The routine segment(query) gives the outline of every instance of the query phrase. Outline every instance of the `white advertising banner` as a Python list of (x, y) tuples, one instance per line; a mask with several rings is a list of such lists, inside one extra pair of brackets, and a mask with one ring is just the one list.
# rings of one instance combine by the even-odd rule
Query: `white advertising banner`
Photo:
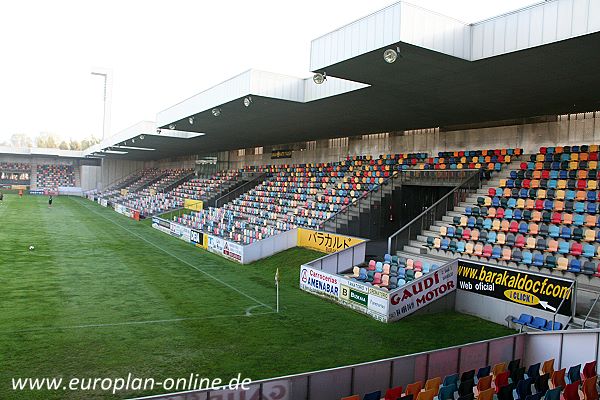
[(456, 269), (452, 264), (438, 269), (428, 274), (417, 280), (403, 286), (390, 293), (389, 310), (389, 321), (396, 321), (426, 306), (456, 289), (457, 283)]
[(368, 315), (375, 319), (383, 322), (387, 322), (388, 314), (389, 292), (364, 283), (333, 274), (326, 273), (317, 269), (303, 265), (300, 272), (300, 288), (311, 293), (334, 300), (334, 301), (354, 310)]
[(241, 263), (243, 263), (243, 246), (225, 240), (211, 235), (208, 235), (208, 241), (207, 246), (208, 250), (212, 252), (223, 256), (234, 261)]

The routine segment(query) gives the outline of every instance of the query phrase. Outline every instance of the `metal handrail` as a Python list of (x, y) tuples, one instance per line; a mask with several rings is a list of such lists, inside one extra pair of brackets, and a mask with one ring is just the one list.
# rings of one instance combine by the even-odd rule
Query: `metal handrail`
[[(552, 330), (554, 330), (554, 326), (556, 321), (556, 317), (559, 311), (564, 303), (566, 299), (567, 298), (563, 298), (553, 315), (553, 317), (552, 322), (553, 322), (552, 326)], [(571, 292), (572, 293), (573, 293), (574, 287), (575, 282), (573, 281), (570, 286), (569, 288)], [(572, 318), (573, 316), (572, 314), (571, 317), (569, 320), (569, 322)], [(573, 314), (573, 310), (572, 313)]]
[(445, 195), (424, 211), (400, 229), (388, 237), (388, 254), (392, 254), (392, 240), (407, 230), (410, 234), (410, 229), (426, 216), (435, 211), (440, 204), (446, 202), (446, 208), (443, 212), (444, 216), (449, 210), (447, 201), (450, 197), (455, 195), (460, 189), (471, 189), (466, 186), (477, 182), (476, 188), (479, 189), (481, 185), (480, 176), (480, 171), (477, 171)]
[(224, 198), (228, 198), (227, 202), (231, 200), (230, 197), (236, 198), (240, 195), (245, 192), (247, 187), (254, 184), (254, 188), (255, 187), (267, 178), (268, 173), (264, 173), (255, 177), (251, 180), (241, 185), (229, 192), (221, 196), (214, 200), (214, 207), (219, 207), (219, 202)]
[(582, 325), (582, 329), (585, 329), (586, 325), (587, 322), (593, 310), (597, 303), (600, 299), (600, 294), (599, 292), (594, 302), (590, 308), (590, 309), (586, 315), (586, 316)]

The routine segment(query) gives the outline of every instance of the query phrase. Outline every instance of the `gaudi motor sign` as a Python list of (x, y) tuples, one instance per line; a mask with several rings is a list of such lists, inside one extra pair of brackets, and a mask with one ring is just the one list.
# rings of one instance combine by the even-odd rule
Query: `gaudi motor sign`
[(434, 271), (415, 281), (401, 287), (390, 294), (389, 317), (389, 321), (396, 321), (426, 306), (456, 289), (456, 269), (452, 266), (445, 266)]
[(574, 288), (573, 281), (566, 279), (547, 276), (526, 271), (506, 268), (462, 260), (458, 260), (457, 274), (458, 278), (458, 289), (506, 301), (512, 302), (547, 311), (554, 312), (558, 310), (560, 314), (570, 316), (573, 302), (572, 300)]

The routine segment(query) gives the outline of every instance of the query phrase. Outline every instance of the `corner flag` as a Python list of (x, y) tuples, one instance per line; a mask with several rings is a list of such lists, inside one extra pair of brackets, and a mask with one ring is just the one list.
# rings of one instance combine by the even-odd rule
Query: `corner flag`
[(279, 269), (277, 268), (275, 276), (276, 294), (277, 297), (276, 302), (277, 300), (276, 306), (277, 314), (279, 311), (279, 284), (280, 278), (279, 273)]

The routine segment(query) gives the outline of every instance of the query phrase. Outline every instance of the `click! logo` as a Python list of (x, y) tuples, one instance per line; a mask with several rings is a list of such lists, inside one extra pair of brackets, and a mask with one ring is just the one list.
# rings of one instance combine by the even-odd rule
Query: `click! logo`
[(504, 295), (510, 300), (517, 303), (527, 305), (536, 305), (540, 303), (540, 299), (536, 296), (530, 293), (524, 291), (518, 290), (511, 290), (513, 289), (504, 291)]
[(308, 272), (305, 268), (304, 270), (303, 268), (301, 276), (301, 280), (304, 284), (305, 283), (308, 281), (308, 277), (307, 276)]

